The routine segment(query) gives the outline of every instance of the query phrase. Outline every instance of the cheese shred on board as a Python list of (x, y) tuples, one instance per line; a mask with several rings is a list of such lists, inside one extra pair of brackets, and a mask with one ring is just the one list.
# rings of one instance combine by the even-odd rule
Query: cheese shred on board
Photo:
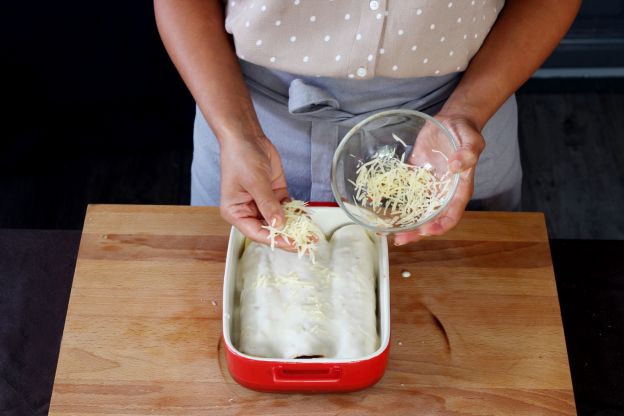
[(317, 241), (321, 238), (325, 238), (322, 232), (315, 223), (311, 219), (307, 203), (299, 200), (293, 200), (282, 205), (285, 215), (285, 225), (282, 229), (275, 228), (275, 219), (271, 225), (261, 227), (269, 231), (269, 236), (266, 238), (270, 240), (271, 249), (274, 250), (276, 242), (276, 238), (281, 237), (289, 244), (293, 245), (296, 249), (300, 259), (307, 253), (310, 258), (311, 262), (315, 264), (315, 252), (317, 248)]
[[(443, 205), (443, 201), (450, 187), (450, 180), (447, 173), (439, 179), (431, 170), (431, 165), (419, 166), (410, 165), (404, 162), (405, 154), (399, 159), (393, 155), (379, 155), (358, 167), (356, 180), (351, 182), (355, 189), (354, 203), (362, 207), (371, 209), (375, 214), (384, 219), (384, 226), (405, 226), (413, 224), (433, 213)], [(403, 142), (398, 136), (394, 135), (395, 140)]]

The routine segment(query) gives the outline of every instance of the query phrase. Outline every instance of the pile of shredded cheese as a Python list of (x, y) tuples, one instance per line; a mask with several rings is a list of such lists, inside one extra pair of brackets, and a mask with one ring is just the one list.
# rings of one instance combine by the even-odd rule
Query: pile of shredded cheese
[(298, 257), (301, 258), (307, 253), (312, 263), (315, 263), (315, 252), (317, 248), (317, 241), (322, 238), (325, 238), (323, 233), (317, 225), (311, 219), (307, 203), (299, 200), (293, 200), (282, 205), (285, 213), (285, 224), (283, 228), (279, 229), (275, 227), (275, 221), (270, 225), (261, 227), (269, 230), (269, 236), (266, 238), (270, 240), (271, 249), (274, 250), (277, 237), (281, 237), (289, 244), (293, 245), (297, 249)]
[[(357, 177), (355, 181), (349, 180), (355, 188), (354, 203), (364, 208), (369, 208), (380, 217), (387, 218), (383, 222), (385, 226), (402, 226), (411, 225), (428, 216), (442, 206), (443, 200), (449, 189), (451, 181), (446, 173), (442, 178), (437, 178), (431, 170), (431, 165), (419, 166), (410, 165), (404, 162), (405, 152), (399, 160), (394, 154), (378, 155), (367, 162), (360, 165), (357, 171)], [(404, 143), (401, 139), (394, 135), (396, 141)]]

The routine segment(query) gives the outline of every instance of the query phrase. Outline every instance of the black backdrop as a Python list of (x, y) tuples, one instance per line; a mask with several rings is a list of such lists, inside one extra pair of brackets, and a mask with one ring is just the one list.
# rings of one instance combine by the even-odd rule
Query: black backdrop
[[(148, 1), (108, 2), (73, 1), (59, 2), (4, 1), (0, 4), (1, 74), (2, 107), (0, 129), (0, 228), (80, 228), (86, 202), (188, 203), (188, 162), (192, 141), (193, 101), (165, 52), (155, 26), (152, 3)], [(136, 178), (137, 170), (146, 174)], [(163, 153), (167, 162), (162, 167)]]
[(2, 89), (5, 102), (4, 129), (9, 135), (23, 140), (19, 148), (25, 157), (30, 151), (53, 150), (63, 145), (95, 147), (104, 145), (108, 147), (129, 146), (141, 147), (159, 145), (169, 141), (165, 133), (172, 135), (179, 133), (181, 126), (188, 131), (188, 125), (180, 126), (180, 120), (192, 110), (192, 102), (161, 44), (156, 28), (151, 2), (91, 2), (77, 1), (55, 2), (35, 2), (11, 1), (2, 5), (0, 33), (3, 40), (2, 53)]

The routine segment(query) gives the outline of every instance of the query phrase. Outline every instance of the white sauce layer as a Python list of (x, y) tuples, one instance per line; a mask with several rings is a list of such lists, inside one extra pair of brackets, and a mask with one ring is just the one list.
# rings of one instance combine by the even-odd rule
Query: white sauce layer
[(321, 356), (327, 358), (357, 358), (372, 354), (378, 346), (379, 340), (376, 322), (376, 300), (375, 283), (377, 259), (375, 247), (366, 230), (356, 225), (347, 225), (335, 231), (329, 242), (323, 239), (319, 241), (315, 265), (306, 257), (298, 259), (297, 254), (279, 250), (271, 251), (270, 247), (253, 242), (248, 244), (240, 260), (237, 279), (237, 294), (240, 300), (239, 306), (240, 332), (238, 347), (241, 352), (258, 357), (289, 359), (304, 356)]

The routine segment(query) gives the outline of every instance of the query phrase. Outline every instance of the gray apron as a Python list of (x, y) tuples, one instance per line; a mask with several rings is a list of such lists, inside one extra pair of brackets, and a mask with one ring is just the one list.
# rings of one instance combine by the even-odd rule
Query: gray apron
[[(457, 73), (444, 76), (406, 79), (376, 78), (365, 81), (319, 77), (306, 77), (269, 69), (241, 61), (243, 71), (263, 131), (277, 149), (281, 157), (290, 197), (307, 201), (334, 201), (330, 181), (331, 164), (334, 152), (340, 140), (352, 126), (373, 113), (384, 109), (401, 108), (412, 109), (435, 115), (440, 109), (459, 81), (461, 74)], [(481, 156), (476, 170), (475, 191), (471, 207), (476, 209), (511, 210), (519, 208), (522, 177), (517, 136), (517, 110), (515, 97), (511, 96), (488, 122), (482, 132), (486, 142), (486, 148)], [(198, 108), (196, 114), (194, 132), (194, 150), (191, 181), (191, 205), (218, 205), (220, 194), (220, 175), (219, 144)]]

